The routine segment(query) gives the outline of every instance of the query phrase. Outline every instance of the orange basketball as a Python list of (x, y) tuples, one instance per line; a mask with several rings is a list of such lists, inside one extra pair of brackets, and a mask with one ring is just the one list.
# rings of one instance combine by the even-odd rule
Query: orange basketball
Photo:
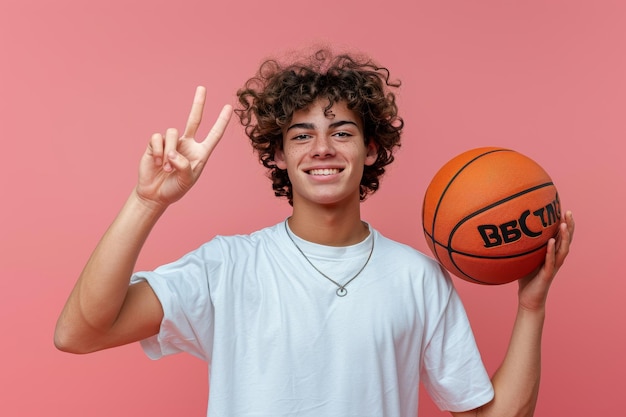
[(484, 147), (467, 151), (455, 157), (444, 165), (435, 175), (426, 191), (423, 203), (422, 218), (424, 233), (428, 244), (436, 259), (455, 276), (471, 282), (483, 284), (503, 284), (522, 278), (537, 269), (544, 261), (548, 240), (556, 235), (559, 227), (561, 207), (557, 190), (550, 177), (543, 168), (531, 159), (513, 150), (494, 147)]

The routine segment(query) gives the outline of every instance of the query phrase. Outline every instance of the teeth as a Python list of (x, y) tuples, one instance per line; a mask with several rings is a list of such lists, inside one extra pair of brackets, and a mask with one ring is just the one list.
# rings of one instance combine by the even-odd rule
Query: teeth
[(331, 175), (339, 173), (339, 169), (314, 169), (309, 171), (309, 174), (314, 175), (322, 175), (326, 176), (327, 175)]

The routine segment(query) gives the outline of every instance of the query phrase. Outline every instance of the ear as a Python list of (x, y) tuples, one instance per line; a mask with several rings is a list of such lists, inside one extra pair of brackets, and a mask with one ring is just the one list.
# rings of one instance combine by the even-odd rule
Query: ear
[(277, 149), (274, 154), (274, 160), (275, 164), (279, 169), (286, 170), (287, 166), (284, 155), (284, 151), (281, 149)]
[(370, 166), (374, 164), (376, 161), (378, 157), (378, 145), (375, 140), (371, 139), (368, 142), (367, 147), (367, 151), (364, 163), (366, 166)]

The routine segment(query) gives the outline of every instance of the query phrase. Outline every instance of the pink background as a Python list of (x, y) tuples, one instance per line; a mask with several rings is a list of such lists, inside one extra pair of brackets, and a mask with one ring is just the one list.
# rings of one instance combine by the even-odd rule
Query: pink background
[[(53, 349), (52, 336), (56, 318), (87, 257), (134, 185), (139, 158), (152, 132), (183, 127), (195, 85), (207, 85), (210, 95), (205, 128), (267, 55), (321, 40), (363, 50), (391, 69), (404, 83), (399, 99), (406, 126), (403, 145), (379, 192), (363, 206), (364, 217), (387, 235), (427, 252), (420, 222), (421, 198), (430, 179), (442, 164), (465, 149), (489, 145), (511, 147), (535, 159), (546, 168), (559, 188), (564, 208), (573, 209), (578, 227), (571, 257), (553, 287), (545, 329), (543, 376), (537, 416), (582, 416), (617, 415), (623, 412), (624, 376), (626, 369), (624, 250), (626, 178), (622, 146), (626, 131), (626, 4), (620, 1), (387, 1), (381, 2), (322, 0), (311, 2), (277, 0), (241, 2), (179, 1), (31, 1), (3, 0), (0, 4), (0, 98), (1, 154), (0, 199), (0, 416), (67, 416), (204, 415), (207, 394), (206, 365), (183, 354), (154, 362), (145, 357), (137, 344), (86, 356), (67, 355)], [(151, 268), (176, 258), (216, 234), (248, 232), (283, 219), (289, 211), (286, 202), (275, 199), (238, 123), (232, 123), (196, 188), (164, 216), (145, 247), (138, 268)], [(456, 280), (488, 368), (493, 372), (504, 354), (516, 307), (516, 286), (484, 287)], [(424, 395), (420, 415), (443, 416)]]

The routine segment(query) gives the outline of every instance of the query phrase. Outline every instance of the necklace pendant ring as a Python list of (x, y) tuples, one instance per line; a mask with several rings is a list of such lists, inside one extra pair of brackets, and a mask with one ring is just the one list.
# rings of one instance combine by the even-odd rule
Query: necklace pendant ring
[(368, 256), (365, 262), (359, 271), (343, 285), (340, 284), (325, 274), (315, 266), (302, 250), (297, 244), (291, 235), (291, 232), (289, 231), (288, 222), (289, 218), (287, 218), (284, 223), (285, 231), (287, 235), (292, 242), (295, 247), (311, 266), (314, 269), (320, 274), (338, 287), (335, 294), (339, 297), (345, 297), (348, 293), (345, 287), (351, 282), (358, 277), (360, 273), (364, 270), (371, 258), (374, 250), (374, 236), (371, 237), (371, 248)]

